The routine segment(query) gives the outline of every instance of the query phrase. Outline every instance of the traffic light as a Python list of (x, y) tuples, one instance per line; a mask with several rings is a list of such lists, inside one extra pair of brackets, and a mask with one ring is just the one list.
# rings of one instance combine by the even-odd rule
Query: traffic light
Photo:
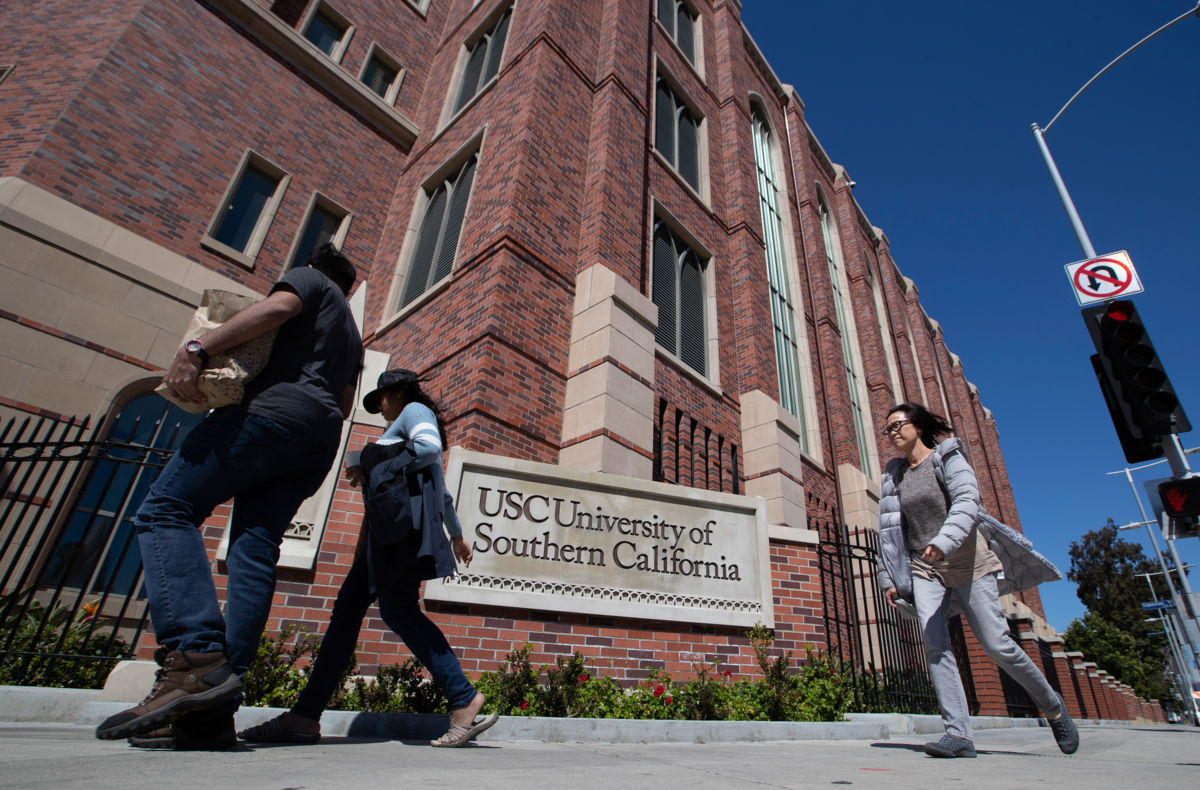
[(1130, 463), (1154, 459), (1163, 455), (1161, 437), (1188, 431), (1191, 427), (1133, 303), (1127, 300), (1118, 300), (1084, 308), (1082, 314), (1098, 353), (1092, 357), (1092, 362), (1126, 458)]
[(1200, 536), (1200, 476), (1187, 478), (1167, 480), (1159, 484), (1158, 491), (1164, 513), (1170, 517), (1167, 538), (1177, 539)]

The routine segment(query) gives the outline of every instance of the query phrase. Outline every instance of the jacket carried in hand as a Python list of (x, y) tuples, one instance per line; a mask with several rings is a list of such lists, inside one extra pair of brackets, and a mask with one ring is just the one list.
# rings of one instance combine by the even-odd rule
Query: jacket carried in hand
[[(1047, 581), (1056, 581), (1062, 578), (1061, 572), (1047, 559), (1035, 550), (1027, 537), (986, 513), (981, 505), (977, 479), (965, 456), (960, 438), (949, 438), (938, 444), (929, 459), (934, 465), (934, 473), (948, 499), (948, 512), (942, 527), (930, 543), (948, 556), (962, 545), (977, 526), (989, 546), (999, 559), (1004, 569), (997, 581), (1000, 595), (1027, 589)], [(886, 466), (881, 488), (880, 515), (880, 560), (878, 580), (881, 589), (896, 588), (901, 601), (911, 602), (913, 598), (910, 554), (905, 537), (897, 480), (908, 464), (905, 458), (893, 458)]]
[(410, 467), (417, 456), (408, 442), (398, 441), (390, 444), (371, 443), (363, 449), (360, 461), (363, 473), (363, 492), (366, 514), (366, 524), (372, 538), (379, 546), (388, 546), (400, 542), (414, 529), (421, 530), (421, 539), (417, 557), (430, 557), (433, 562), (424, 564), (428, 569), (421, 577), (426, 579), (447, 577), (456, 573), (456, 565), (451, 545), (442, 526), (447, 497), (441, 464), (433, 463), (414, 470)]

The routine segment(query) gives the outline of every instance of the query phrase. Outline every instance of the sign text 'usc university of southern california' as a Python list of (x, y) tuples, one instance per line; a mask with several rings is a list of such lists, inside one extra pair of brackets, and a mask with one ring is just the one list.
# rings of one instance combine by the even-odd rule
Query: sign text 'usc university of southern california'
[(453, 448), (446, 482), (455, 500), (465, 539), (473, 548), (474, 561), (455, 578), (427, 584), (426, 598), (627, 617), (744, 626), (773, 625), (765, 512), (761, 500), (494, 456)]

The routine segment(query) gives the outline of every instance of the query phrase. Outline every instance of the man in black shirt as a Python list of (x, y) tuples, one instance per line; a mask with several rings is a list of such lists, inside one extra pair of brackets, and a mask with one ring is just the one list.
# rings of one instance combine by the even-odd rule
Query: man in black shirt
[[(148, 733), (192, 711), (215, 711), (218, 746), (232, 746), (232, 710), (241, 691), (241, 678), (252, 660), (271, 607), (280, 543), (301, 503), (319, 489), (336, 456), (343, 421), (349, 416), (363, 355), (362, 340), (346, 299), (357, 275), (351, 263), (329, 243), (318, 249), (305, 266), (291, 270), (273, 287), (267, 298), (239, 313), (203, 337), (181, 347), (163, 381), (179, 399), (203, 402), (195, 382), (210, 357), (279, 327), (266, 368), (248, 385), (242, 403), (214, 410), (190, 434), (159, 475), (135, 517), (152, 623), (161, 646), (155, 656), (161, 666), (153, 689), (141, 704), (108, 718), (96, 730), (97, 738), (114, 739)], [(200, 526), (217, 506), (233, 498), (227, 560), (226, 616), (221, 611)]]

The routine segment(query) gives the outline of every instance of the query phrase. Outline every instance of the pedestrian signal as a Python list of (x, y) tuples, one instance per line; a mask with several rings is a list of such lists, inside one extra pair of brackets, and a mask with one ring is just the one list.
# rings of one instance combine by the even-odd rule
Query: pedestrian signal
[(1200, 516), (1200, 477), (1189, 477), (1185, 478), (1168, 480), (1159, 484), (1158, 489), (1164, 513), (1173, 518), (1195, 516)]

